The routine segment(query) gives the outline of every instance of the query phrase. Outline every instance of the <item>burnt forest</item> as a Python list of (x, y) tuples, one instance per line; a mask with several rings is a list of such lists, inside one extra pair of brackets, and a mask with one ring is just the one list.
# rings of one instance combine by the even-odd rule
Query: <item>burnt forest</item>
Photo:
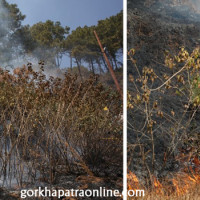
[(142, 199), (199, 199), (200, 167), (200, 68), (200, 1), (186, 0), (128, 0), (128, 28), (127, 32), (128, 42), (128, 73), (128, 120), (127, 124), (128, 128), (128, 189), (144, 188), (146, 195)]

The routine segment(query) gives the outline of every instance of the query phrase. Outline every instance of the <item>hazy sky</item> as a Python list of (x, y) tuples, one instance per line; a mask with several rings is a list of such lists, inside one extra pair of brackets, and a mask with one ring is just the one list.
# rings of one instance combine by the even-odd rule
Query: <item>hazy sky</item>
[[(23, 22), (24, 26), (26, 24), (32, 25), (40, 21), (44, 22), (49, 19), (53, 21), (60, 21), (62, 26), (69, 26), (71, 30), (75, 30), (79, 26), (84, 27), (82, 26), (88, 25), (86, 26), (96, 25), (98, 21), (109, 17), (115, 15), (123, 9), (123, 0), (7, 0), (8, 3), (12, 3), (17, 4), (21, 12), (27, 16)], [(68, 57), (64, 55), (61, 67), (70, 66), (70, 61)]]
[(111, 16), (116, 14), (123, 9), (123, 0), (7, 0), (7, 2), (17, 4), (22, 13), (26, 15), (26, 19), (24, 20), (23, 24), (28, 24), (32, 25), (40, 21), (45, 21), (48, 19), (55, 21), (60, 21), (63, 26), (69, 26), (73, 31), (76, 27), (81, 26), (88, 25), (88, 26), (97, 24), (98, 20), (104, 19)]

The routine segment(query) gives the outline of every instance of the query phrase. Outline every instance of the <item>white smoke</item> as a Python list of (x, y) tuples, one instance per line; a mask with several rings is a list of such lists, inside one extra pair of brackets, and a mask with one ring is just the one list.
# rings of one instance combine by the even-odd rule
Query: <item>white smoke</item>
[[(15, 37), (14, 45), (13, 46), (12, 34), (16, 31), (12, 29), (13, 20), (10, 15), (9, 11), (3, 6), (2, 0), (0, 0), (0, 67), (10, 71), (12, 73), (13, 69), (17, 67), (22, 67), (22, 66), (27, 64), (28, 63), (32, 63), (33, 68), (36, 72), (40, 70), (40, 65), (37, 63), (39, 62), (38, 58), (37, 58), (32, 55), (28, 55), (26, 54), (22, 44), (21, 45), (20, 39)], [(53, 77), (60, 76), (61, 78), (62, 74), (61, 70), (56, 68), (57, 67), (52, 67), (44, 66), (44, 72), (47, 78), (50, 76), (55, 76)]]
[(5, 35), (9, 32), (8, 23), (9, 25), (9, 20), (10, 16), (9, 16), (7, 11), (3, 6), (2, 1), (0, 0), (0, 33), (1, 37), (4, 36), (2, 37), (7, 36)]
[(193, 5), (196, 10), (200, 13), (200, 0), (192, 0)]
[(200, 12), (200, 0), (160, 0), (160, 2), (167, 2), (167, 1), (174, 5), (175, 6), (187, 6), (188, 8), (192, 9), (197, 12)]
[(3, 7), (2, 0), (0, 0), (0, 63), (1, 65), (7, 63), (10, 58), (13, 52), (12, 52), (13, 50), (9, 42), (10, 37), (12, 33), (11, 28), (10, 30), (9, 26), (11, 19), (6, 9), (6, 8)]

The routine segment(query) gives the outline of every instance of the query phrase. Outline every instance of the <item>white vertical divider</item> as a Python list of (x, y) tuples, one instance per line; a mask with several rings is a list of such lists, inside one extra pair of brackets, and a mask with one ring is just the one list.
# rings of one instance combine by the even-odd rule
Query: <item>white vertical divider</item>
[(124, 0), (123, 3), (123, 200), (127, 200), (127, 0)]

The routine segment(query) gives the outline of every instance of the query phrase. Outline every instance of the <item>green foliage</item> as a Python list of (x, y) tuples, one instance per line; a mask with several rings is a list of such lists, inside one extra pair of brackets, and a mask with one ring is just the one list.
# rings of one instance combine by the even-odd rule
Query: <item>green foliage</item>
[(96, 30), (99, 36), (103, 46), (107, 48), (106, 52), (108, 56), (110, 59), (111, 63), (115, 62), (116, 64), (116, 59), (117, 53), (123, 46), (123, 24), (122, 26), (123, 19), (123, 15), (121, 11), (119, 14), (98, 22), (97, 26), (90, 26), (92, 27), (84, 26), (83, 28), (79, 27), (70, 34), (67, 38), (65, 44), (66, 50), (67, 48), (70, 53), (71, 51), (71, 56), (75, 58), (77, 63), (82, 61), (82, 60), (88, 63), (94, 68), (95, 63), (99, 65), (101, 60), (102, 60), (102, 54), (100, 50), (99, 46), (94, 35), (94, 30)]
[(17, 30), (18, 31), (21, 27), (21, 22), (24, 20), (25, 16), (21, 13), (16, 4), (8, 4), (6, 0), (1, 0), (3, 1), (0, 1), (1, 12), (0, 13), (0, 42), (1, 40), (0, 47), (0, 64), (9, 62), (15, 54), (16, 46), (15, 47), (16, 44), (15, 39), (16, 41), (15, 35)]
[(62, 27), (59, 21), (55, 22), (48, 20), (44, 23), (42, 22), (40, 22), (32, 26), (30, 30), (31, 32), (32, 37), (37, 41), (39, 45), (42, 45), (48, 48), (52, 48), (50, 47), (56, 48), (54, 47), (61, 48), (63, 45), (63, 41), (66, 37), (66, 36), (69, 32), (69, 27), (66, 26), (65, 28)]
[(97, 52), (98, 47), (96, 43), (96, 40), (93, 32), (95, 29), (95, 27), (93, 26), (89, 27), (87, 26), (82, 27), (84, 28), (79, 27), (68, 36), (65, 44), (67, 49), (68, 49), (72, 52), (72, 56), (73, 56), (80, 59), (83, 58), (85, 61), (88, 57), (97, 55), (96, 50)]
[[(1, 19), (7, 20), (9, 20), (8, 26), (9, 24), (9, 29), (13, 31), (16, 29), (20, 28), (21, 26), (21, 22), (25, 19), (25, 15), (23, 15), (19, 9), (16, 4), (10, 4), (5, 0), (1, 0), (1, 3), (3, 7), (7, 9), (9, 17), (4, 15), (4, 16), (1, 16)], [(5, 16), (5, 19), (4, 18)]]
[[(118, 54), (122, 48), (123, 40), (123, 25), (122, 27), (123, 17), (122, 12), (104, 20), (100, 20), (96, 26), (84, 26), (83, 28), (79, 27), (69, 34), (70, 27), (63, 27), (59, 21), (55, 22), (48, 20), (45, 22), (40, 22), (31, 26), (28, 25), (24, 26), (21, 25), (22, 20), (26, 17), (21, 13), (16, 4), (9, 4), (6, 0), (2, 0), (2, 6), (6, 8), (5, 12), (1, 12), (0, 20), (2, 20), (2, 28), (0, 24), (0, 35), (2, 43), (0, 51), (0, 59), (2, 63), (8, 63), (12, 59), (12, 55), (22, 55), (25, 53), (31, 54), (40, 60), (44, 60), (48, 66), (55, 66), (59, 67), (61, 63), (64, 54), (67, 54), (74, 59), (79, 69), (79, 75), (82, 77), (80, 68), (83, 62), (88, 64), (89, 70), (94, 74), (99, 72), (100, 74), (104, 73), (104, 69), (108, 69), (94, 35), (94, 30), (96, 30), (101, 40), (103, 45), (107, 48), (106, 52), (113, 68), (118, 68)], [(2, 41), (2, 36), (6, 40), (8, 41)], [(72, 61), (70, 66), (72, 68)], [(10, 33), (9, 37), (6, 36)], [(3, 25), (5, 22), (6, 26)]]
[[(30, 26), (28, 25), (24, 25), (26, 26), (23, 26), (15, 32), (15, 36), (14, 37), (16, 38), (13, 38), (13, 43), (15, 44), (15, 42), (21, 42), (19, 43), (21, 44), (23, 49), (25, 52), (25, 53), (29, 53), (29, 54), (33, 53), (36, 48), (37, 48), (37, 44), (36, 43), (33, 39), (30, 31)], [(16, 43), (16, 44), (17, 46), (18, 44)]]
[(65, 52), (66, 50), (64, 47), (64, 40), (65, 40), (70, 28), (66, 26), (67, 27), (62, 27), (59, 21), (55, 22), (48, 20), (45, 22), (40, 22), (30, 27), (30, 34), (37, 47), (41, 49), (41, 51), (39, 51), (43, 54), (40, 54), (41, 58), (42, 59), (46, 60), (50, 57), (53, 57), (51, 62), (57, 66), (60, 66), (60, 60)]
[(111, 16), (111, 17), (104, 20), (101, 20), (98, 22), (97, 29), (96, 29), (102, 42), (103, 46), (107, 47), (108, 50), (112, 57), (115, 58), (116, 54), (116, 53), (118, 50), (123, 48), (123, 13), (122, 11), (115, 16)]

